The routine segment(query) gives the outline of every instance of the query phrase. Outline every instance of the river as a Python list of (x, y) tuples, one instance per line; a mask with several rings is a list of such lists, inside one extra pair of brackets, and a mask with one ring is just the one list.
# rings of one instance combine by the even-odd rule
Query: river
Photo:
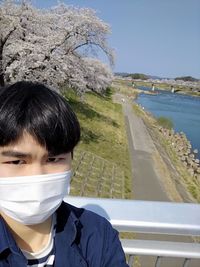
[[(164, 116), (172, 120), (174, 127), (175, 132), (184, 132), (191, 143), (193, 149), (198, 149), (197, 157), (200, 159), (200, 98), (191, 96), (174, 93), (157, 89), (155, 89), (156, 94), (153, 95), (142, 93), (139, 95), (136, 101), (138, 103), (142, 106), (148, 111), (150, 112), (156, 117)], [(150, 91), (152, 89), (148, 87), (140, 86), (139, 89), (146, 91)]]

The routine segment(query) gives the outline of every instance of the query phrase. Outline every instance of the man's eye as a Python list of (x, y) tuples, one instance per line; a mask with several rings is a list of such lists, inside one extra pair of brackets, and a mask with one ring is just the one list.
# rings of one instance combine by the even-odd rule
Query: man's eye
[(25, 163), (25, 161), (23, 160), (16, 160), (12, 161), (4, 162), (7, 164), (20, 165)]
[(62, 160), (62, 158), (48, 158), (47, 162), (52, 163), (56, 163)]

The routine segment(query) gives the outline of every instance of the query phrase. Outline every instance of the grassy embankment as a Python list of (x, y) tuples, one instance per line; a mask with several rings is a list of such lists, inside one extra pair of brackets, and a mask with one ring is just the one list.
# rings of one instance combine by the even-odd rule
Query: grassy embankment
[[(77, 115), (81, 125), (82, 136), (81, 141), (75, 150), (73, 163), (73, 167), (75, 173), (72, 179), (71, 188), (71, 195), (77, 195), (95, 197), (122, 198), (132, 198), (132, 190), (131, 171), (128, 147), (127, 139), (125, 129), (124, 117), (122, 111), (122, 105), (112, 102), (112, 94), (116, 92), (116, 88), (111, 90), (108, 90), (106, 96), (101, 96), (95, 93), (86, 93), (83, 102), (72, 90), (68, 90), (63, 93)], [(120, 238), (129, 238), (131, 239), (135, 237), (135, 233), (120, 233)], [(134, 267), (140, 267), (140, 265), (137, 258), (136, 258)], [(129, 93), (126, 89), (123, 93)]]
[(73, 109), (77, 115), (80, 122), (82, 134), (81, 135), (81, 140), (75, 151), (74, 155), (73, 168), (75, 171), (71, 186), (71, 191), (72, 195), (76, 195), (96, 197), (127, 198), (131, 198), (131, 175), (128, 148), (124, 120), (121, 105), (112, 102), (112, 90), (107, 90), (106, 94), (103, 96), (91, 92), (85, 94), (83, 101), (71, 90), (66, 90), (63, 94), (68, 100)]
[(142, 91), (136, 88), (133, 88), (130, 82), (125, 81), (120, 79), (115, 79), (113, 82), (113, 86), (118, 93), (125, 95), (131, 98), (136, 98), (138, 93), (142, 92)]

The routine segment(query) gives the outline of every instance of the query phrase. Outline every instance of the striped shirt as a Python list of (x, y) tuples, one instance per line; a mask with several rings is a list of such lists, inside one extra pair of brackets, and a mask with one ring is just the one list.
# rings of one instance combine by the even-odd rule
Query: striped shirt
[(23, 250), (22, 251), (22, 252), (27, 259), (28, 261), (27, 267), (52, 267), (54, 263), (55, 257), (55, 252), (54, 241), (56, 226), (56, 214), (54, 213), (52, 221), (52, 224), (49, 239), (47, 244), (41, 251), (35, 252), (30, 252)]

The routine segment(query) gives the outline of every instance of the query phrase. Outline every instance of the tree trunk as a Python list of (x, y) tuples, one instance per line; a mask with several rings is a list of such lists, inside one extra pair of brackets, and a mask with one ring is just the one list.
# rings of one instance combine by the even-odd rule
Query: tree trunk
[(7, 34), (7, 35), (4, 39), (0, 39), (0, 87), (4, 87), (5, 85), (5, 74), (3, 68), (3, 50), (6, 43), (9, 38), (16, 29), (17, 29), (16, 26)]
[(0, 42), (0, 87), (4, 87), (5, 83), (4, 78), (3, 63), (3, 44), (1, 40)]

